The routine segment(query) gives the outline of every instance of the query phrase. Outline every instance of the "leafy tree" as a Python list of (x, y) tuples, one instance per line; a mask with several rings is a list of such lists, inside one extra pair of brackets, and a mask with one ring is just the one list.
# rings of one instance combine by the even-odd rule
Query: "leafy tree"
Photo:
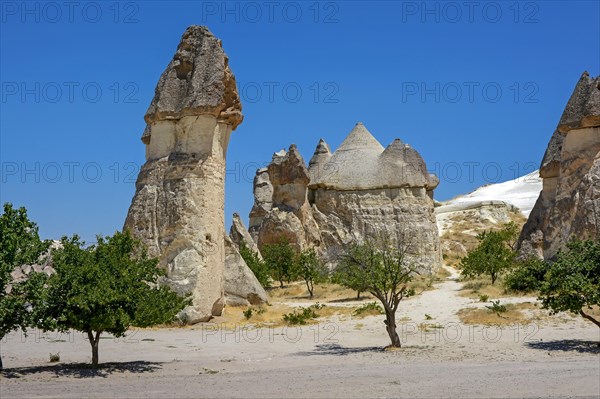
[(386, 329), (391, 341), (391, 347), (401, 347), (401, 342), (396, 330), (396, 312), (402, 299), (414, 295), (414, 291), (408, 285), (417, 271), (405, 258), (406, 248), (401, 245), (394, 246), (386, 242), (377, 244), (369, 241), (364, 244), (352, 246), (343, 257), (336, 271), (337, 277), (342, 285), (352, 288), (357, 281), (363, 281), (365, 289), (380, 301), (384, 308)]
[(361, 299), (361, 293), (368, 291), (366, 284), (366, 282), (362, 279), (360, 275), (350, 275), (343, 272), (343, 268), (338, 266), (333, 272), (331, 278), (332, 282), (342, 285), (352, 290), (356, 291), (357, 294), (356, 299), (359, 300)]
[(264, 245), (261, 251), (268, 268), (270, 274), (272, 278), (280, 283), (280, 287), (284, 288), (284, 281), (291, 282), (297, 277), (296, 263), (295, 265), (296, 256), (296, 252), (287, 240), (282, 240), (276, 244), (270, 244)]
[(269, 269), (265, 261), (260, 258), (257, 253), (256, 253), (249, 248), (242, 242), (240, 245), (239, 250), (240, 254), (248, 266), (252, 271), (257, 278), (259, 282), (264, 288), (268, 288), (270, 285), (270, 280)]
[(479, 245), (473, 250), (468, 253), (461, 261), (462, 275), (468, 278), (483, 275), (487, 275), (491, 277), (492, 286), (495, 283), (499, 275), (513, 267), (516, 257), (516, 253), (514, 247), (518, 232), (516, 225), (511, 222), (499, 231), (488, 231), (478, 235)]
[[(31, 324), (31, 313), (30, 309), (36, 305), (46, 277), (44, 273), (32, 273), (26, 278), (21, 281), (13, 281), (12, 274), (15, 269), (23, 265), (29, 265), (37, 263), (49, 247), (49, 242), (40, 240), (38, 232), (38, 226), (33, 222), (29, 220), (26, 209), (22, 207), (18, 209), (13, 208), (12, 204), (6, 203), (3, 208), (3, 213), (0, 217), (0, 340), (7, 334), (20, 328), (26, 333), (27, 326)], [(2, 368), (2, 361), (0, 356), (0, 371)]]
[(298, 254), (296, 263), (298, 275), (304, 280), (309, 292), (310, 298), (313, 298), (314, 294), (314, 284), (322, 282), (326, 280), (328, 275), (328, 269), (318, 257), (314, 249), (307, 249)]
[[(600, 241), (588, 240), (586, 241), (573, 241), (567, 244), (567, 250), (559, 252), (554, 260), (550, 262), (526, 263), (508, 279), (509, 288), (527, 290), (535, 289), (539, 291), (539, 298), (543, 307), (550, 310), (553, 314), (563, 311), (569, 311), (582, 317), (600, 327), (600, 319), (594, 317), (587, 311), (594, 306), (600, 306)], [(517, 278), (522, 278), (530, 282), (523, 287), (516, 282)]]
[(504, 284), (507, 289), (520, 292), (530, 292), (539, 290), (548, 269), (548, 264), (541, 259), (536, 257), (532, 257), (517, 262), (516, 267), (505, 277)]
[(87, 247), (76, 235), (71, 238), (62, 237), (62, 248), (52, 251), (54, 266), (56, 273), (50, 277), (44, 299), (44, 304), (39, 313), (39, 326), (45, 330), (56, 329), (63, 332), (73, 329), (86, 333), (92, 348), (92, 365), (98, 365), (98, 350), (101, 333), (107, 332), (117, 337), (123, 337), (130, 327), (146, 327), (173, 321), (176, 316), (189, 302), (165, 286), (159, 286), (158, 281), (165, 272), (157, 268), (157, 259), (149, 258), (141, 244), (128, 231), (124, 233), (117, 232), (111, 237), (98, 236), (96, 245)]

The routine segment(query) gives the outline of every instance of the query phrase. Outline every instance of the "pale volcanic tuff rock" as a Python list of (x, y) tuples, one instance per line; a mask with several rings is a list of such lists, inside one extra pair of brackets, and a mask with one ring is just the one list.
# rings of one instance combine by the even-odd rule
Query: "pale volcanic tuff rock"
[(238, 248), (242, 244), (246, 246), (251, 250), (257, 254), (260, 259), (262, 259), (262, 256), (255, 241), (253, 239), (246, 228), (238, 213), (234, 213), (232, 219), (232, 227), (231, 225), (229, 236)]
[(155, 95), (145, 116), (147, 126), (141, 139), (146, 146), (146, 162), (141, 170), (136, 183), (136, 191), (124, 225), (148, 247), (150, 255), (160, 257), (159, 266), (167, 270), (166, 283), (182, 294), (192, 293), (193, 303), (183, 311), (189, 322), (204, 321), (221, 314), (224, 304), (224, 275), (225, 253), (224, 200), (225, 158), (230, 134), (242, 121), (241, 106), (233, 75), (228, 65), (228, 59), (222, 48), (221, 43), (205, 26), (191, 26), (185, 32), (173, 58), (161, 76), (156, 88)]
[(273, 188), (271, 182), (270, 182), (267, 168), (262, 168), (257, 170), (253, 183), (254, 203), (249, 216), (249, 226), (248, 231), (255, 242), (258, 242), (258, 236), (260, 227), (264, 218), (272, 209), (272, 204)]
[(308, 199), (308, 185), (310, 181), (309, 173), (304, 160), (298, 151), (295, 145), (291, 145), (288, 152), (283, 150), (274, 154), (273, 159), (267, 169), (266, 175), (272, 188), (272, 192), (270, 201), (271, 209), (263, 218), (257, 229), (257, 242), (260, 249), (267, 244), (278, 243), (282, 238), (290, 242), (298, 251), (310, 246), (318, 246), (320, 242), (318, 227), (314, 219)]
[(259, 249), (247, 230), (238, 214), (234, 212), (229, 237), (225, 236), (225, 260), (224, 287), (226, 304), (232, 306), (245, 306), (256, 305), (268, 302), (268, 297), (266, 292), (251, 270), (246, 264), (239, 251), (240, 245), (244, 245), (257, 254), (260, 259), (262, 259)]
[(266, 292), (257, 279), (242, 257), (239, 252), (239, 247), (235, 244), (231, 238), (226, 236), (224, 241), (225, 245), (225, 258), (224, 281), (225, 300), (227, 305), (232, 306), (245, 306), (256, 305), (268, 302), (268, 297)]
[[(439, 183), (436, 177), (428, 173), (425, 163), (419, 154), (409, 146), (397, 140), (384, 149), (363, 124), (358, 123), (333, 155), (325, 142), (321, 139), (307, 168), (294, 145), (284, 157), (275, 156), (267, 171), (273, 192), (271, 198), (272, 208), (259, 222), (256, 218), (253, 228), (257, 233), (259, 247), (285, 238), (299, 249), (315, 247), (333, 263), (335, 254), (352, 243), (361, 241), (368, 237), (383, 235), (393, 243), (403, 242), (408, 245), (408, 258), (424, 270), (435, 270), (439, 266), (441, 257), (438, 233), (433, 210), (433, 190)], [(263, 170), (262, 179), (266, 181)]]
[(540, 175), (543, 179), (543, 189), (521, 233), (518, 244), (522, 256), (532, 255), (550, 260), (566, 242), (572, 239), (598, 238), (600, 230), (600, 77), (593, 78), (585, 71), (576, 86), (566, 106), (557, 128), (553, 134), (541, 165)]

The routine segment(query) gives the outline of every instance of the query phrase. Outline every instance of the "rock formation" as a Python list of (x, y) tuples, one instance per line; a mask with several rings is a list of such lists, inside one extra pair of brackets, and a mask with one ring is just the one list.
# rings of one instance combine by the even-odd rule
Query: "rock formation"
[(591, 78), (586, 71), (581, 77), (565, 108), (556, 130), (553, 134), (541, 164), (540, 175), (543, 179), (543, 189), (520, 236), (518, 246), (520, 251), (524, 256), (531, 255), (546, 259), (552, 258), (563, 245), (571, 239), (599, 238), (600, 228), (600, 77)]
[(232, 219), (232, 225), (230, 229), (229, 237), (235, 244), (239, 248), (240, 245), (244, 245), (257, 254), (260, 259), (262, 259), (262, 256), (258, 247), (256, 243), (249, 233), (240, 217), (238, 213), (234, 213)]
[(542, 188), (542, 181), (537, 170), (524, 176), (501, 183), (489, 184), (482, 186), (470, 193), (458, 196), (450, 200), (436, 204), (435, 211), (444, 261), (447, 265), (458, 265), (462, 257), (466, 256), (467, 252), (475, 248), (478, 244), (477, 235), (485, 231), (502, 229), (506, 223), (513, 222), (520, 228), (523, 226), (537, 199)]
[(262, 259), (259, 249), (247, 230), (238, 214), (234, 212), (229, 236), (225, 238), (225, 275), (224, 287), (226, 304), (232, 306), (246, 306), (255, 305), (268, 302), (268, 297), (266, 292), (254, 274), (244, 261), (239, 251), (240, 246), (244, 245), (257, 254), (260, 259)]
[(337, 150), (332, 154), (324, 140), (320, 140), (307, 168), (295, 145), (291, 146), (288, 152), (276, 153), (268, 168), (259, 170), (255, 179), (255, 204), (250, 215), (251, 225), (250, 230), (260, 246), (286, 239), (298, 249), (314, 247), (332, 262), (336, 251), (369, 237), (381, 236), (393, 243), (403, 243), (408, 246), (409, 259), (424, 270), (434, 270), (440, 265), (440, 245), (433, 208), (433, 189), (440, 183), (435, 176), (429, 174), (425, 163), (416, 150), (396, 139), (385, 150), (362, 124), (358, 123)]
[(272, 202), (273, 188), (270, 182), (267, 168), (262, 168), (257, 170), (253, 183), (254, 199), (254, 204), (249, 217), (249, 232), (254, 241), (258, 243), (258, 236), (261, 224), (264, 218), (272, 209)]
[(225, 236), (225, 258), (224, 283), (225, 301), (228, 306), (245, 306), (256, 305), (268, 302), (268, 297), (266, 292), (257, 279), (242, 257), (239, 252), (239, 248), (230, 237)]
[(223, 290), (225, 254), (224, 199), (225, 159), (230, 134), (242, 121), (241, 105), (234, 77), (228, 65), (228, 58), (222, 48), (221, 43), (206, 27), (191, 26), (185, 32), (173, 58), (161, 76), (156, 88), (154, 97), (145, 116), (147, 126), (141, 138), (146, 147), (146, 162), (141, 170), (136, 183), (136, 191), (124, 226), (148, 246), (150, 255), (160, 257), (159, 266), (167, 270), (166, 282), (180, 293), (192, 293), (193, 304), (184, 311), (190, 322), (203, 321), (221, 313), (225, 302)]

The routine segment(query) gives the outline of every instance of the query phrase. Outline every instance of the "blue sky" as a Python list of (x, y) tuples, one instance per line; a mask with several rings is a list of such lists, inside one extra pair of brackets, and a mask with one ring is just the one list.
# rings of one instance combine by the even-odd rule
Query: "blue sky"
[(307, 162), (321, 137), (335, 150), (357, 121), (362, 121), (385, 147), (397, 136), (417, 149), (442, 182), (434, 194), (441, 201), (485, 184), (509, 180), (535, 170), (574, 86), (584, 69), (597, 76), (600, 72), (600, 10), (598, 1), (452, 2), (373, 1), (329, 2), (195, 2), (191, 1), (89, 2), (39, 2), (1, 1), (0, 41), (1, 107), (0, 117), (1, 201), (26, 206), (46, 239), (76, 233), (91, 241), (96, 233), (109, 234), (121, 228), (134, 192), (137, 171), (144, 161), (144, 147), (140, 140), (144, 125), (143, 117), (159, 77), (170, 60), (185, 28), (191, 24), (207, 25), (222, 41), (240, 88), (245, 119), (232, 136), (228, 153), (226, 197), (227, 229), (233, 211), (246, 218), (253, 202), (252, 179), (257, 166), (267, 164), (274, 152), (295, 142)]

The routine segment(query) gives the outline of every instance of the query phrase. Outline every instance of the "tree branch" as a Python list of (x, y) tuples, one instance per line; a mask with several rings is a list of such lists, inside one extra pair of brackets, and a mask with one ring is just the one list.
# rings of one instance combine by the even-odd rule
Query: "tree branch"
[(587, 314), (582, 310), (580, 310), (579, 313), (581, 316), (595, 324), (596, 326), (600, 327), (600, 321), (595, 319), (595, 318)]

